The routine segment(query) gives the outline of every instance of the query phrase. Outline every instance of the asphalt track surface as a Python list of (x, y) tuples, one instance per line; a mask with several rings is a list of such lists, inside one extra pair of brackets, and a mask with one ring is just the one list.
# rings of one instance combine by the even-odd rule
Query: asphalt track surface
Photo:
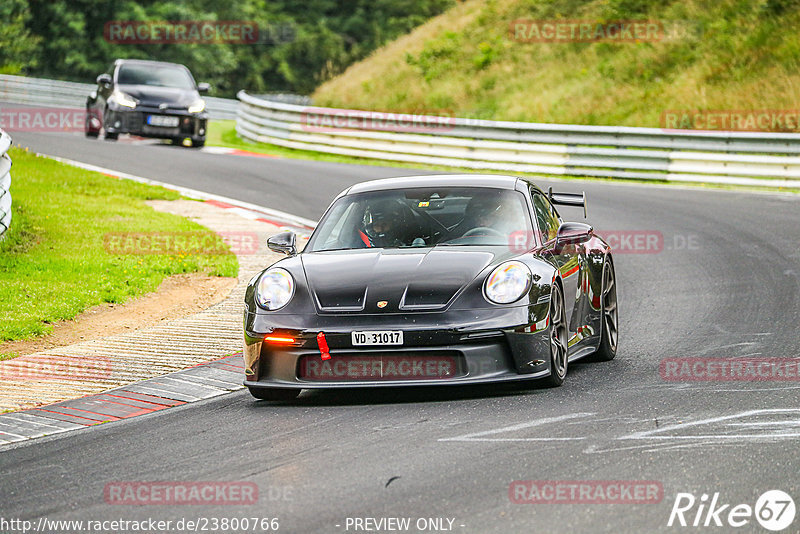
[[(719, 516), (723, 523), (734, 504), (754, 504), (763, 491), (778, 489), (800, 499), (800, 399), (797, 381), (669, 381), (658, 372), (662, 359), (681, 357), (738, 358), (798, 358), (800, 311), (800, 204), (795, 197), (597, 183), (559, 182), (556, 190), (588, 192), (590, 221), (598, 230), (661, 232), (662, 249), (615, 255), (621, 316), (621, 347), (614, 362), (572, 364), (564, 387), (554, 389), (479, 387), (305, 392), (295, 403), (256, 402), (244, 391), (153, 414), (13, 446), (0, 452), (0, 517), (84, 520), (279, 517), (281, 532), (356, 532), (347, 518), (411, 518), (412, 533), (418, 518), (453, 518), (452, 531), (465, 533), (722, 531), (765, 532), (752, 516), (742, 528), (666, 527), (678, 492), (718, 495), (718, 503), (732, 505)], [(410, 174), (411, 170), (213, 154), (163, 145), (88, 140), (74, 134), (12, 134), (16, 145), (242, 200), (316, 219), (333, 196), (349, 184), (372, 178)], [(249, 481), (259, 485), (259, 503), (248, 506), (130, 506), (105, 504), (104, 486), (116, 481)], [(600, 480), (655, 481), (663, 485), (663, 500), (650, 504), (514, 504), (509, 497), (509, 485), (515, 480)], [(565, 218), (583, 219), (578, 210), (563, 212)], [(684, 514), (691, 525), (698, 505)], [(798, 532), (800, 518), (784, 531)]]

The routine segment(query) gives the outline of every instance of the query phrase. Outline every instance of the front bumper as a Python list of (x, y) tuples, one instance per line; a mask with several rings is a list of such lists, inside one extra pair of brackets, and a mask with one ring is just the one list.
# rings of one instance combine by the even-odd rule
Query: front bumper
[[(184, 110), (170, 109), (164, 110), (139, 106), (131, 111), (126, 108), (108, 109), (108, 115), (105, 119), (106, 131), (113, 134), (126, 133), (143, 137), (172, 139), (177, 138), (190, 138), (194, 141), (204, 141), (206, 136), (208, 116), (206, 112), (191, 114)], [(178, 117), (178, 126), (174, 127), (152, 126), (147, 123), (147, 117), (152, 116)]]
[[(550, 375), (549, 330), (547, 321), (530, 322), (528, 307), (480, 310), (449, 311), (444, 314), (420, 314), (373, 316), (288, 316), (245, 313), (245, 386), (252, 388), (297, 388), (302, 389), (413, 386), (461, 385), (538, 379)], [(351, 345), (351, 332), (365, 330), (403, 330), (403, 346), (360, 347)], [(316, 337), (320, 330), (325, 333), (331, 359), (323, 362)], [(296, 342), (290, 345), (278, 345), (263, 341), (266, 335), (295, 338)], [(426, 369), (439, 369), (442, 365), (448, 370), (439, 374), (422, 372)], [(309, 369), (325, 371), (312, 378), (307, 377)], [(387, 369), (396, 370), (387, 376)]]

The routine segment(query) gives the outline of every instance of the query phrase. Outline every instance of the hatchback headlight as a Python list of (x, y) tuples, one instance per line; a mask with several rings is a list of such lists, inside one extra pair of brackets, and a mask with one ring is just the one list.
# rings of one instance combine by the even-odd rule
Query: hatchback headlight
[(138, 103), (134, 98), (120, 91), (116, 91), (112, 93), (113, 100), (119, 105), (125, 107), (132, 108), (132, 109), (136, 107)]
[(497, 266), (487, 278), (484, 285), (484, 293), (486, 298), (491, 302), (497, 304), (509, 304), (518, 300), (526, 294), (530, 287), (532, 276), (530, 269), (523, 263), (518, 261), (510, 261)]
[(259, 280), (256, 289), (256, 299), (259, 305), (268, 310), (273, 311), (281, 308), (288, 304), (293, 297), (295, 285), (292, 275), (287, 270), (280, 268), (271, 268), (262, 275)]
[(188, 107), (188, 111), (191, 113), (198, 113), (202, 112), (205, 108), (205, 102), (203, 99), (199, 99), (195, 101)]

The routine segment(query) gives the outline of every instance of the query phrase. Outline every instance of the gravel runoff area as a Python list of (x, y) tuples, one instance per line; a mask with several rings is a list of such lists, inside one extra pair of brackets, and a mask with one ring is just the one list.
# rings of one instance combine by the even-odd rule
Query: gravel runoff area
[[(96, 394), (125, 385), (163, 375), (226, 356), (241, 350), (243, 295), (247, 283), (253, 275), (281, 257), (266, 248), (266, 238), (283, 230), (279, 227), (219, 203), (180, 200), (148, 202), (155, 209), (187, 217), (229, 239), (232, 249), (239, 261), (238, 284), (222, 302), (183, 318), (165, 321), (157, 325), (114, 336), (47, 350), (0, 362), (0, 412), (14, 411)], [(305, 243), (298, 237), (299, 248)]]

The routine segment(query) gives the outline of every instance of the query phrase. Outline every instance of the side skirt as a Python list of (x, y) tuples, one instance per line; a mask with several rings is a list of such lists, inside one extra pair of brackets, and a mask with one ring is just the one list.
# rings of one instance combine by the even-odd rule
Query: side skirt
[(586, 346), (582, 346), (577, 349), (569, 355), (568, 362), (572, 363), (571, 362), (579, 360), (592, 354), (597, 350), (597, 346)]

